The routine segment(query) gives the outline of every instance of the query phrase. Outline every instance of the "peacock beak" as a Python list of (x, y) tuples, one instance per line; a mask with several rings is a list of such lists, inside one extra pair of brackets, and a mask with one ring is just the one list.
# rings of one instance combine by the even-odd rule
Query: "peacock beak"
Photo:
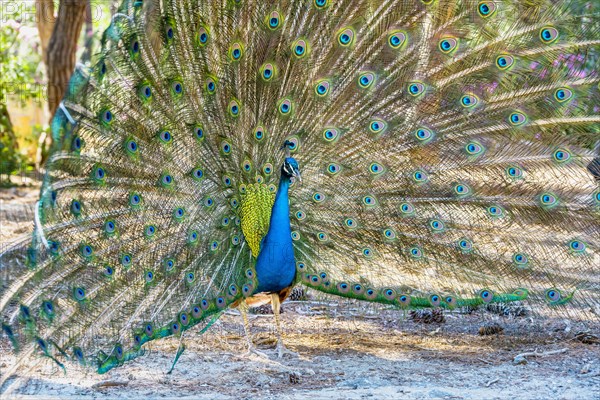
[(293, 175), (294, 178), (298, 180), (299, 183), (303, 183), (302, 182), (301, 176), (299, 170), (294, 170)]

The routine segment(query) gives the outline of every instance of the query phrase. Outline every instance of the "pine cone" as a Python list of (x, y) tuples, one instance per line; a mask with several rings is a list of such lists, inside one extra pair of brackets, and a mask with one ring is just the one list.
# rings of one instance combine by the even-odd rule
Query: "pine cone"
[(445, 317), (442, 309), (434, 309), (432, 310), (425, 309), (421, 310), (411, 310), (409, 314), (410, 318), (414, 321), (418, 323), (423, 323), (427, 324), (436, 323), (440, 323), (440, 324), (445, 322)]
[(484, 336), (489, 335), (500, 334), (503, 332), (504, 328), (497, 323), (493, 323), (491, 324), (482, 326), (479, 330), (479, 335)]

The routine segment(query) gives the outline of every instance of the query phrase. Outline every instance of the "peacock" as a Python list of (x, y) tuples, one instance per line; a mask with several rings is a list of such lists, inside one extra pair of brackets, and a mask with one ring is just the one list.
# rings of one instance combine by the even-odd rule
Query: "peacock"
[[(594, 176), (595, 142), (600, 140), (600, 10), (594, 1), (352, 0), (124, 0), (102, 37), (102, 47), (90, 65), (78, 65), (51, 125), (54, 146), (47, 163), (31, 237), (7, 248), (2, 255), (1, 313), (4, 340), (11, 342), (21, 361), (35, 354), (58, 364), (78, 363), (104, 373), (142, 355), (149, 342), (169, 336), (183, 337), (189, 329), (208, 329), (227, 308), (238, 307), (248, 330), (247, 307), (272, 303), (281, 357), (286, 351), (281, 338), (280, 305), (296, 283), (332, 295), (393, 306), (401, 310), (420, 308), (445, 309), (526, 300), (555, 311), (583, 316), (600, 303), (600, 187)], [(247, 334), (250, 352), (257, 350)]]

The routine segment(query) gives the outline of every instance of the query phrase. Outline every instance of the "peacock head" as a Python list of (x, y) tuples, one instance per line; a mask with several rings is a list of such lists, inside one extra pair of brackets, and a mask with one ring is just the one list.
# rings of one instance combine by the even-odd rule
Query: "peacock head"
[(281, 149), (286, 149), (286, 157), (281, 168), (282, 177), (283, 176), (290, 178), (294, 177), (296, 179), (301, 183), (301, 179), (298, 162), (290, 156), (290, 148), (294, 144), (291, 142), (286, 140), (283, 145)]

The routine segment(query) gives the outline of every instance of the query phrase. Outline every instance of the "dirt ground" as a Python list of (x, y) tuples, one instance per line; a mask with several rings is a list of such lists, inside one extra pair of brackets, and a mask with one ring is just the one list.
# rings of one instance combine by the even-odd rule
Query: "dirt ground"
[[(199, 399), (361, 399), (365, 398), (414, 399), (600, 399), (600, 346), (592, 335), (582, 342), (580, 332), (596, 335), (600, 334), (600, 320), (578, 321), (554, 317), (515, 316), (519, 308), (512, 308), (508, 315), (479, 309), (472, 313), (445, 312), (445, 323), (421, 323), (397, 310), (316, 296), (309, 291), (308, 300), (284, 303), (282, 318), (285, 344), (299, 355), (276, 359), (274, 324), (272, 315), (252, 315), (251, 322), (254, 343), (269, 357), (245, 356), (246, 343), (240, 318), (236, 311), (227, 312), (207, 333), (187, 332), (183, 340), (186, 349), (171, 374), (167, 374), (179, 345), (179, 339), (172, 338), (150, 344), (146, 355), (102, 376), (68, 365), (66, 376), (51, 360), (34, 358), (7, 380), (0, 393), (1, 398), (32, 399), (152, 399), (156, 398)], [(36, 189), (0, 189), (1, 240), (4, 244), (31, 228), (32, 206), (37, 196)], [(7, 371), (16, 361), (5, 339), (0, 341), (0, 371)], [(478, 328), (494, 323), (504, 328), (502, 333), (483, 336), (478, 335)], [(537, 355), (516, 356), (537, 351)]]

